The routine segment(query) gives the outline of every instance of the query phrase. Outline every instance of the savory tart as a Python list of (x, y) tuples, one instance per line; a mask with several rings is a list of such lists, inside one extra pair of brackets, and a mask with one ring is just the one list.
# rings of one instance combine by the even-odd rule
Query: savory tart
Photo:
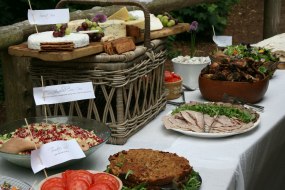
[(129, 188), (137, 187), (141, 185), (145, 185), (147, 189), (158, 189), (165, 186), (171, 186), (175, 185), (181, 190), (183, 185), (187, 182), (192, 171), (193, 171), (187, 159), (178, 155), (174, 153), (165, 152), (156, 150), (148, 149), (131, 149), (127, 151), (126, 150), (119, 152), (109, 157), (110, 165), (109, 163), (108, 169), (109, 173), (118, 176), (123, 182), (124, 186), (131, 187)]

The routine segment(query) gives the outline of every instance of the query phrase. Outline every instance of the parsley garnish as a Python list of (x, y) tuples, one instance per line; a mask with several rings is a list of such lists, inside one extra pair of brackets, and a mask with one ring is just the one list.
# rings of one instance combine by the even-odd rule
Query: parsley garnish
[(233, 107), (227, 106), (218, 105), (212, 104), (201, 104), (189, 105), (185, 104), (173, 110), (172, 114), (178, 113), (181, 111), (190, 110), (199, 112), (210, 115), (212, 117), (218, 114), (220, 115), (224, 115), (230, 118), (234, 118), (233, 117), (237, 118), (246, 123), (248, 123), (255, 120), (255, 115), (250, 113), (250, 112)]

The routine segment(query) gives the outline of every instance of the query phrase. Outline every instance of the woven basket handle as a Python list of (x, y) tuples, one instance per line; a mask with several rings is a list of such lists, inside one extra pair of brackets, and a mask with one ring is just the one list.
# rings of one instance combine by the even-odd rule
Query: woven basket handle
[(57, 3), (56, 8), (60, 8), (70, 3), (75, 4), (91, 4), (101, 6), (123, 5), (130, 6), (136, 6), (140, 8), (144, 12), (145, 22), (144, 41), (144, 46), (148, 48), (148, 49), (151, 48), (150, 39), (150, 16), (149, 12), (146, 7), (142, 4), (141, 3), (128, 0), (62, 0)]

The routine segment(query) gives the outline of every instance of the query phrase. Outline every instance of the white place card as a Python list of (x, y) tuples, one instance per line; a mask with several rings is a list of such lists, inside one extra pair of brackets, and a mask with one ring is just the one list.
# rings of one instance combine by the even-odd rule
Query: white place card
[(216, 44), (218, 47), (224, 47), (231, 46), (232, 44), (232, 36), (213, 36), (213, 40)]
[(33, 10), (29, 9), (28, 12), (28, 19), (30, 24), (44, 25), (53, 24), (64, 23), (68, 23), (70, 19), (69, 10), (70, 9), (56, 9), (38, 10)]
[(213, 34), (213, 40), (218, 47), (224, 47), (231, 46), (232, 44), (232, 36), (216, 36), (214, 27), (212, 24)]
[(36, 173), (42, 170), (42, 169), (57, 165), (61, 163), (63, 163), (70, 160), (83, 158), (86, 157), (80, 146), (77, 142), (77, 141), (73, 139), (74, 140), (62, 141), (64, 140), (59, 141), (55, 141), (45, 144), (40, 147), (40, 149), (34, 150), (31, 153), (31, 166), (34, 173)]
[(33, 88), (33, 93), (36, 105), (52, 104), (59, 103), (69, 102), (74, 101), (88, 99), (94, 99), (95, 97), (92, 82), (86, 82), (82, 83), (72, 83), (68, 84), (56, 85), (41, 87)]

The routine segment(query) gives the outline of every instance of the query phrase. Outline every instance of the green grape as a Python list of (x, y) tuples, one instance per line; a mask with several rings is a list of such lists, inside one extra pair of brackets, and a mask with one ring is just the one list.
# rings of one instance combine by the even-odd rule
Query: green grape
[(65, 35), (69, 35), (71, 32), (70, 28), (66, 28), (65, 33)]
[(97, 27), (98, 26), (96, 22), (92, 22), (92, 27)]
[(59, 30), (62, 24), (56, 24), (57, 31), (58, 30)]

